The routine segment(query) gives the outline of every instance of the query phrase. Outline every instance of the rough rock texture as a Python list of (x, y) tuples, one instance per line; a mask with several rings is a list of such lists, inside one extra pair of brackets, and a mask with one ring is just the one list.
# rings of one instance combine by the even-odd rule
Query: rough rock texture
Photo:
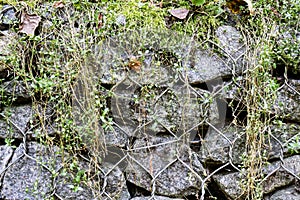
[[(128, 181), (138, 186), (146, 189), (149, 191), (155, 190), (156, 195), (166, 195), (172, 197), (182, 197), (188, 195), (195, 195), (200, 191), (201, 183), (205, 173), (204, 169), (195, 153), (190, 152), (190, 149), (186, 145), (175, 142), (170, 144), (170, 137), (154, 137), (149, 140), (145, 139), (141, 139), (137, 141), (134, 147), (134, 151), (130, 154), (129, 163), (126, 169), (126, 177)], [(146, 143), (150, 146), (145, 146)]]
[(103, 184), (105, 185), (104, 189), (105, 193), (103, 194), (101, 199), (110, 199), (112, 198), (121, 200), (126, 199), (130, 199), (130, 195), (127, 188), (125, 176), (118, 166), (114, 167), (113, 166), (112, 164), (108, 163), (104, 163), (103, 166), (103, 170), (105, 174), (106, 178), (104, 178), (104, 182)]
[(12, 147), (8, 146), (0, 146), (0, 170), (3, 171), (7, 166), (7, 165), (13, 154), (13, 150)]
[(52, 177), (51, 170), (57, 170), (59, 166), (59, 158), (56, 158), (55, 154), (51, 154), (47, 148), (39, 144), (34, 142), (27, 143), (27, 154), (25, 155), (24, 144), (21, 144), (15, 151), (13, 157), (11, 161), (12, 166), (9, 167), (4, 175), (3, 184), (1, 192), (1, 196), (7, 199), (27, 199), (31, 200), (38, 199), (44, 199), (49, 196), (52, 192), (53, 186), (51, 181)]
[(275, 191), (277, 187), (278, 188), (286, 186), (292, 183), (296, 180), (295, 175), (299, 177), (300, 173), (300, 155), (296, 155), (294, 156), (288, 157), (284, 159), (282, 164), (279, 162), (274, 162), (269, 165), (263, 169), (263, 173), (266, 174), (271, 174), (263, 183), (263, 189), (265, 193), (269, 193)]
[(219, 40), (219, 44), (223, 51), (225, 51), (225, 57), (227, 57), (228, 61), (233, 64), (234, 68), (232, 68), (233, 75), (237, 75), (234, 73), (239, 73), (241, 69), (241, 68), (237, 69), (235, 68), (237, 64), (240, 65), (242, 61), (244, 53), (245, 53), (246, 47), (244, 43), (242, 43), (242, 36), (240, 32), (234, 27), (226, 25), (225, 25), (218, 27), (216, 31), (216, 35)]
[(205, 83), (206, 82), (217, 78), (229, 76), (232, 74), (231, 69), (229, 66), (227, 66), (221, 58), (212, 52), (205, 51), (198, 48), (192, 58), (196, 60), (191, 60), (191, 59), (185, 62), (184, 65), (187, 69), (187, 73), (189, 80), (190, 83), (193, 84)]
[[(13, 155), (13, 151), (12, 147), (8, 146), (2, 146), (4, 145), (0, 146), (0, 174), (1, 172), (0, 179), (2, 180), (4, 174), (2, 174), (8, 165), (8, 164), (11, 159)], [(2, 186), (2, 182), (1, 181), (0, 186)]]
[[(54, 194), (59, 197), (65, 199), (94, 199), (94, 195), (92, 191), (86, 184), (74, 182), (78, 176), (82, 176), (88, 171), (89, 167), (88, 163), (81, 161), (79, 161), (67, 170), (68, 173), (60, 173), (58, 177), (55, 177), (53, 173), (57, 173), (61, 170), (62, 164), (62, 159), (56, 152), (60, 150), (55, 146), (50, 149), (42, 145), (35, 142), (30, 142), (26, 144), (27, 149), (27, 153), (26, 155), (23, 143), (15, 151), (13, 157), (9, 164), (9, 166), (4, 176), (3, 183), (3, 188), (0, 195), (6, 199), (44, 199), (48, 198)], [(120, 171), (117, 173), (113, 171), (112, 175), (108, 175), (110, 184), (112, 179), (122, 181), (124, 186), (126, 180), (113, 176), (122, 175)], [(108, 194), (112, 196), (117, 192), (110, 194), (111, 190), (108, 190)], [(75, 191), (76, 186), (78, 190)]]
[(2, 7), (0, 21), (1, 21), (0, 26), (0, 30), (8, 30), (10, 27), (12, 25), (18, 21), (17, 14), (16, 15), (16, 10), (13, 6), (7, 5), (5, 5)]
[[(222, 128), (217, 130), (212, 128), (208, 131), (204, 139), (205, 142), (202, 145), (200, 149), (201, 161), (209, 165), (219, 165), (227, 163), (231, 159), (232, 163), (237, 164), (242, 163), (242, 156), (245, 152), (245, 134), (244, 130), (235, 126), (226, 126)], [(288, 143), (299, 133), (300, 127), (298, 124), (292, 123), (281, 123), (279, 124), (275, 124), (270, 126), (271, 134), (267, 137), (265, 139), (267, 145), (264, 148), (268, 154), (264, 155), (269, 159), (273, 159), (278, 158), (289, 153)]]
[(120, 128), (113, 126), (113, 129), (105, 132), (105, 140), (107, 145), (123, 148), (128, 144), (128, 135), (126, 135), (126, 132), (122, 131)]
[(210, 104), (201, 102), (199, 93), (194, 91), (190, 88), (186, 87), (183, 82), (179, 80), (175, 82), (166, 83), (172, 85), (170, 88), (163, 87), (159, 87), (151, 85), (146, 85), (142, 88), (133, 81), (125, 80), (123, 82), (118, 84), (113, 91), (114, 91), (115, 95), (112, 99), (112, 112), (116, 122), (127, 134), (127, 135), (139, 137), (140, 133), (145, 131), (149, 134), (154, 135), (157, 133), (167, 130), (171, 130), (179, 134), (188, 131), (197, 125), (204, 117), (204, 108)]
[(7, 107), (2, 111), (0, 119), (0, 138), (23, 138), (27, 128), (29, 128), (29, 122), (32, 117), (33, 112), (31, 106), (32, 105), (21, 105), (23, 106)]
[(10, 71), (9, 67), (14, 67), (9, 64), (11, 63), (6, 63), (4, 62), (5, 56), (6, 56), (10, 55), (11, 51), (10, 47), (9, 46), (16, 40), (15, 37), (16, 34), (10, 31), (2, 31), (0, 34), (0, 79), (5, 78), (9, 75), (9, 71)]
[[(241, 41), (241, 34), (236, 28), (229, 26), (221, 26), (216, 30), (216, 35), (220, 42), (219, 46), (222, 53), (226, 55), (224, 59), (209, 50), (205, 50), (199, 45), (193, 43), (193, 39), (185, 35), (179, 35), (172, 32), (147, 32), (147, 36), (143, 37), (144, 32), (138, 33), (130, 33), (116, 37), (111, 40), (109, 39), (100, 46), (94, 48), (95, 56), (91, 58), (89, 64), (92, 64), (94, 73), (95, 73), (102, 77), (101, 82), (108, 84), (115, 84), (122, 80), (126, 75), (126, 71), (123, 69), (129, 66), (127, 66), (131, 57), (135, 56), (129, 49), (138, 49), (143, 45), (151, 49), (159, 50), (163, 49), (174, 55), (175, 62), (170, 63), (158, 62), (157, 58), (148, 55), (154, 55), (155, 52), (148, 52), (146, 58), (141, 66), (141, 71), (146, 81), (150, 76), (153, 84), (155, 79), (160, 82), (166, 79), (167, 72), (162, 67), (166, 66), (171, 67), (174, 63), (181, 64), (175, 61), (178, 59), (182, 59), (182, 65), (185, 69), (190, 83), (192, 84), (203, 83), (216, 78), (232, 76), (232, 74), (239, 74), (243, 71), (242, 62), (242, 57), (245, 51), (244, 45)], [(159, 75), (159, 78), (155, 78), (154, 76)], [(101, 63), (105, 63), (104, 67)]]
[(204, 142), (200, 149), (200, 153), (202, 161), (206, 164), (210, 164), (217, 165), (224, 164), (229, 161), (230, 157), (234, 163), (240, 163), (241, 159), (241, 155), (245, 152), (245, 142), (244, 131), (240, 128), (229, 126), (227, 126), (219, 130), (216, 130), (211, 128), (204, 138)]
[[(296, 179), (294, 175), (299, 176), (300, 174), (300, 155), (296, 155), (291, 157), (285, 158), (282, 166), (279, 161), (271, 163), (268, 166), (264, 167), (263, 172), (265, 175), (269, 175), (267, 179), (263, 183), (263, 190), (265, 194), (267, 194), (274, 191), (278, 188), (282, 187), (287, 186), (294, 182)], [(242, 177), (241, 173), (237, 172), (233, 172), (235, 173), (220, 174), (212, 176), (220, 188), (227, 197), (231, 199), (244, 199), (243, 193), (241, 185)]]
[(300, 122), (300, 81), (298, 80), (289, 80), (281, 89), (277, 94), (278, 96), (274, 105), (274, 112), (280, 116), (286, 119), (295, 121)]
[(233, 75), (237, 75), (243, 73), (242, 57), (245, 51), (244, 45), (241, 41), (242, 36), (241, 36), (240, 32), (236, 30), (236, 28), (229, 26), (220, 26), (216, 31), (216, 35), (220, 42), (220, 51), (225, 54), (226, 58), (221, 58), (216, 54), (207, 50), (203, 50), (199, 47), (194, 50), (192, 55), (184, 62), (183, 66), (187, 68), (187, 73), (190, 83), (193, 84), (203, 83), (213, 79), (225, 77), (230, 77)]
[(233, 199), (240, 200), (244, 199), (242, 187), (241, 189), (241, 174), (237, 172), (233, 173), (226, 173), (218, 174), (213, 176), (214, 179), (221, 191), (225, 194), (228, 199)]
[[(162, 84), (169, 80), (175, 63), (178, 64), (176, 56), (167, 56), (163, 53), (159, 53), (163, 48), (167, 53), (173, 54), (173, 50), (170, 45), (163, 42), (175, 36), (171, 33), (167, 36), (162, 33), (156, 33), (151, 30), (146, 32), (142, 31), (140, 32), (136, 31), (118, 35), (112, 38), (108, 38), (101, 46), (94, 47), (93, 51), (94, 53), (87, 64), (91, 67), (91, 71), (99, 77), (101, 77), (101, 82), (107, 84), (117, 84), (124, 79), (128, 75), (138, 81), (139, 84), (147, 84), (151, 83)], [(148, 50), (146, 51), (145, 58), (141, 59), (137, 52), (132, 52), (131, 49), (138, 49), (143, 48), (147, 46)], [(130, 63), (137, 65), (136, 69), (130, 67)]]
[(299, 188), (297, 188), (293, 186), (287, 188), (279, 190), (275, 192), (271, 195), (267, 197), (264, 198), (264, 200), (293, 200), (300, 199), (300, 193)]

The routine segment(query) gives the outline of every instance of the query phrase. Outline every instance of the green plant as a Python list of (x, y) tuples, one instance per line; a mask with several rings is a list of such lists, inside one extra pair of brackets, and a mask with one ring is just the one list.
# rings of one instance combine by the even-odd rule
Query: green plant
[(224, 10), (222, 9), (223, 5), (224, 7), (225, 1), (221, 0), (219, 1), (210, 1), (203, 4), (202, 6), (195, 10), (195, 14), (190, 17), (184, 22), (180, 21), (176, 21), (172, 24), (171, 29), (175, 30), (181, 33), (194, 37), (205, 45), (204, 47), (208, 45), (207, 41), (210, 40), (214, 40), (214, 36), (215, 30), (218, 26), (222, 25), (224, 21), (223, 18)]
[(13, 98), (9, 97), (7, 94), (5, 90), (6, 89), (0, 86), (0, 106), (7, 106), (11, 105), (12, 101), (13, 103)]
[(102, 30), (105, 35), (113, 36), (115, 34), (119, 32), (134, 31), (138, 31), (142, 29), (163, 30), (166, 29), (164, 17), (165, 17), (167, 13), (165, 9), (159, 9), (158, 7), (149, 5), (149, 3), (136, 0), (130, 0), (126, 1), (118, 0), (111, 2), (103, 2), (102, 5), (106, 8), (103, 14), (107, 17), (104, 23), (105, 28)]
[[(244, 177), (241, 184), (244, 191), (245, 199), (262, 199), (263, 193), (262, 183), (264, 176), (262, 169), (267, 163), (266, 153), (264, 150), (264, 146), (269, 146), (267, 138), (269, 137), (270, 127), (274, 119), (272, 112), (272, 108), (277, 97), (277, 92), (279, 85), (276, 80), (273, 78), (271, 73), (277, 65), (275, 51), (277, 43), (273, 33), (279, 22), (274, 16), (270, 18), (270, 5), (265, 1), (259, 1), (256, 5), (256, 17), (244, 16), (239, 23), (239, 28), (243, 32), (247, 39), (247, 46), (249, 54), (247, 56), (247, 72), (245, 80), (246, 82), (246, 91), (243, 95), (245, 108), (247, 112), (246, 139), (246, 153), (243, 159)], [(254, 57), (253, 55), (258, 55)]]
[(63, 176), (66, 178), (72, 177), (71, 178), (72, 184), (68, 186), (72, 189), (74, 193), (75, 192), (82, 190), (84, 189), (81, 186), (82, 183), (86, 181), (87, 181), (87, 175), (85, 171), (86, 170), (80, 169), (82, 168), (78, 165), (78, 161), (74, 159), (71, 163), (68, 164), (68, 170), (66, 169), (65, 168), (61, 174)]
[(289, 152), (293, 154), (295, 153), (299, 153), (300, 149), (300, 139), (299, 135), (296, 135), (296, 137), (294, 137), (292, 141), (288, 143), (288, 148)]
[[(109, 100), (112, 96), (111, 91), (101, 87), (101, 83), (92, 81), (95, 75), (88, 62), (93, 53), (91, 49), (107, 39), (124, 34), (121, 43), (130, 47), (132, 40), (138, 38), (139, 48), (133, 49), (132, 53), (137, 55), (143, 59), (149, 51), (146, 47), (151, 46), (154, 38), (159, 38), (168, 28), (166, 24), (169, 10), (175, 7), (184, 7), (190, 10), (190, 16), (184, 20), (172, 20), (170, 29), (180, 36), (188, 35), (202, 44), (204, 48), (210, 45), (207, 41), (214, 41), (215, 28), (225, 23), (229, 16), (223, 9), (227, 1), (221, 0), (217, 1), (191, 0), (165, 1), (163, 6), (159, 6), (160, 1), (147, 2), (138, 0), (123, 1), (123, 0), (97, 2), (72, 0), (64, 2), (64, 9), (53, 9), (52, 1), (47, 5), (49, 9), (44, 9), (42, 5), (45, 1), (0, 1), (17, 6), (18, 10), (27, 9), (44, 17), (46, 22), (41, 24), (38, 31), (39, 35), (33, 36), (18, 35), (17, 43), (11, 44), (12, 53), (0, 61), (0, 64), (14, 71), (14, 80), (23, 80), (32, 98), (34, 110), (39, 110), (42, 104), (42, 111), (35, 115), (36, 120), (31, 120), (31, 128), (41, 126), (42, 130), (46, 130), (47, 118), (45, 114), (46, 107), (51, 106), (52, 117), (57, 125), (54, 136), (39, 134), (39, 141), (44, 144), (60, 146), (62, 157), (77, 156), (88, 149), (91, 162), (91, 166), (98, 166), (101, 155), (106, 151), (104, 130), (112, 129), (113, 120), (109, 106)], [(247, 49), (248, 66), (245, 76), (245, 88), (239, 88), (239, 92), (243, 92), (243, 98), (239, 99), (247, 109), (246, 145), (247, 151), (243, 156), (245, 175), (243, 182), (243, 188), (247, 199), (260, 199), (262, 195), (261, 179), (263, 181), (262, 166), (266, 164), (266, 159), (263, 147), (267, 145), (268, 128), (273, 118), (271, 112), (279, 85), (271, 74), (272, 70), (281, 64), (299, 71), (299, 41), (294, 29), (300, 27), (297, 23), (299, 7), (297, 0), (283, 1), (257, 0), (256, 5), (256, 16), (231, 16), (245, 37)], [(143, 113), (151, 112), (151, 105), (155, 104), (163, 89), (152, 85), (143, 85), (133, 99), (135, 104), (140, 104), (148, 108)], [(81, 183), (88, 181), (88, 176), (75, 160), (70, 164), (65, 162), (61, 172), (52, 172), (54, 177), (61, 175), (72, 174), (72, 188), (74, 192), (81, 189)], [(168, 98), (164, 98), (164, 105), (168, 113), (168, 119), (173, 121), (176, 97), (172, 91), (167, 91)], [(177, 61), (172, 60), (171, 56), (159, 55), (165, 59), (155, 61), (155, 65), (159, 67), (166, 63), (172, 63), (179, 72), (182, 67)], [(8, 106), (15, 100), (7, 96), (4, 89), (0, 89), (1, 105)], [(199, 98), (198, 103), (208, 107), (214, 98), (205, 92), (203, 97)], [(299, 137), (295, 137), (288, 147), (295, 152), (299, 152)], [(78, 80), (82, 81), (83, 93), (75, 94), (78, 99), (73, 98), (78, 85)], [(14, 138), (5, 138), (6, 145), (13, 145)], [(148, 29), (155, 33), (147, 38)], [(74, 110), (75, 103), (79, 103), (78, 110)], [(163, 44), (170, 41), (159, 41)], [(286, 32), (288, 37), (283, 37)]]
[(5, 138), (5, 143), (6, 145), (11, 147), (16, 148), (15, 144), (14, 146), (13, 143), (15, 140), (16, 139), (11, 138)]
[(193, 5), (197, 6), (201, 6), (202, 5), (205, 3), (205, 0), (192, 0)]

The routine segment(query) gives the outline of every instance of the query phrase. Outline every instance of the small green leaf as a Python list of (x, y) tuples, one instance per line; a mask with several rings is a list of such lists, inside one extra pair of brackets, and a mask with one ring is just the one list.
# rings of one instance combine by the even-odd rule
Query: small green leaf
[(205, 2), (205, 0), (192, 0), (192, 3), (196, 6), (200, 6), (204, 4)]

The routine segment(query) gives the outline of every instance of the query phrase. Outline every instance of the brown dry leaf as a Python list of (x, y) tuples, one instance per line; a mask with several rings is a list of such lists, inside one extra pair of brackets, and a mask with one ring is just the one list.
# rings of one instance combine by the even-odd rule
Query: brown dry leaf
[(252, 15), (254, 14), (254, 10), (253, 5), (251, 0), (230, 0), (229, 2), (228, 0), (226, 4), (227, 6), (231, 11), (231, 12), (235, 14), (239, 14), (241, 11), (240, 7), (243, 6), (247, 6), (250, 13)]
[(30, 14), (23, 12), (21, 16), (21, 23), (19, 28), (19, 32), (22, 33), (24, 33), (28, 35), (34, 35), (34, 33), (39, 24), (40, 20), (41, 22), (41, 17), (37, 15), (33, 14)]
[(179, 8), (181, 9), (174, 9), (169, 11), (171, 15), (177, 18), (181, 19), (185, 19), (187, 16), (189, 12), (190, 11), (184, 8)]
[(103, 14), (101, 13), (99, 13), (98, 18), (98, 29), (102, 28), (103, 24)]
[(65, 6), (63, 2), (61, 1), (57, 1), (53, 3), (53, 7), (56, 8), (63, 8)]
[(140, 61), (136, 59), (137, 58), (133, 56), (132, 58), (131, 56), (129, 63), (128, 62), (128, 67), (132, 70), (137, 71), (135, 72), (140, 72), (141, 68), (141, 63)]

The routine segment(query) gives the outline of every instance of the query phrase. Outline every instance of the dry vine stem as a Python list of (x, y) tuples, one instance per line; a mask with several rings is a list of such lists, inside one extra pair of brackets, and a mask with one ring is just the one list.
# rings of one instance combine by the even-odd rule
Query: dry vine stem
[(253, 48), (253, 50), (248, 52), (248, 65), (246, 77), (246, 85), (247, 91), (244, 95), (246, 100), (245, 104), (247, 108), (246, 144), (246, 157), (244, 161), (244, 165), (246, 174), (245, 174), (242, 186), (243, 186), (245, 198), (248, 200), (258, 200), (262, 198), (263, 192), (262, 185), (261, 185), (263, 178), (262, 168), (266, 163), (266, 156), (264, 152), (264, 146), (270, 144), (266, 144), (265, 138), (269, 136), (269, 127), (271, 120), (270, 111), (276, 96), (274, 91), (268, 88), (271, 78), (269, 73), (271, 66), (266, 64), (264, 61), (265, 56), (269, 56), (265, 53), (264, 44), (271, 45), (268, 44), (269, 36), (268, 30), (272, 30), (272, 25), (263, 21), (264, 25), (270, 27), (263, 30), (266, 30), (258, 36), (249, 31), (245, 31), (247, 39), (247, 46)]

